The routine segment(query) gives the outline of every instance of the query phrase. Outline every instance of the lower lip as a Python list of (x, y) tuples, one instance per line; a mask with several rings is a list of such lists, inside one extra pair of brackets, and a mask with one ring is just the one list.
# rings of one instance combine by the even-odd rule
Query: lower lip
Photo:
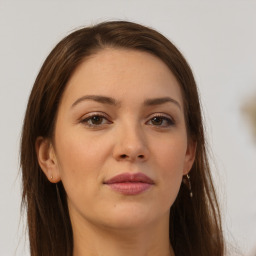
[(117, 183), (107, 184), (110, 188), (125, 195), (136, 195), (141, 193), (149, 189), (152, 185), (153, 184), (138, 182), (126, 182), (124, 183)]

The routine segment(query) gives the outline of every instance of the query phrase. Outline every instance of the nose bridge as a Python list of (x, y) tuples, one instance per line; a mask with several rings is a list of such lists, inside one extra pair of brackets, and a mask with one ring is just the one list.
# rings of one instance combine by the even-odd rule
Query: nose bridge
[(143, 128), (139, 122), (135, 121), (136, 120), (131, 121), (131, 119), (126, 119), (118, 126), (118, 130), (116, 136), (116, 141), (114, 153), (115, 158), (119, 160), (124, 160), (124, 159), (132, 161), (137, 159), (141, 160), (145, 160), (148, 156), (148, 152), (146, 138)]

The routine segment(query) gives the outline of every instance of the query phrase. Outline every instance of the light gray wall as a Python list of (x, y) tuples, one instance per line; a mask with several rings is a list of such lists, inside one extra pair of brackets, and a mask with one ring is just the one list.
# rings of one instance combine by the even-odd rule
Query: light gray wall
[(6, 256), (13, 255), (28, 255), (24, 228), (20, 219), (20, 178), (18, 174), (18, 157), (20, 132), (27, 99), (34, 80), (44, 59), (52, 48), (62, 37), (75, 28), (105, 20), (116, 19), (126, 19), (154, 27), (173, 41), (184, 54), (192, 67), (201, 93), (210, 144), (214, 155), (213, 165), (214, 175), (221, 200), (225, 232), (228, 239), (232, 243), (239, 246), (244, 253), (248, 254), (256, 244), (256, 145), (253, 141), (246, 120), (241, 113), (241, 107), (248, 97), (256, 92), (256, 1), (236, 0), (218, 1), (152, 0), (70, 1), (0, 1), (0, 130), (0, 240), (0, 255)]

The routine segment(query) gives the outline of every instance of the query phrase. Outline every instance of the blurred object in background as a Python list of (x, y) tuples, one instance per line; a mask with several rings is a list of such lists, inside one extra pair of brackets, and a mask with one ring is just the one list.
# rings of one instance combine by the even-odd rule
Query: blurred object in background
[[(256, 144), (256, 94), (252, 95), (254, 96), (249, 97), (251, 98), (242, 106), (242, 111), (244, 115), (248, 121), (249, 124), (251, 129), (254, 141)], [(253, 250), (247, 255), (249, 256), (256, 256), (256, 245)]]
[(249, 256), (256, 256), (256, 246), (253, 248), (255, 249), (251, 251), (248, 255)]
[[(255, 144), (256, 142), (256, 94), (254, 94), (242, 107), (242, 111), (245, 116), (249, 122), (248, 122), (251, 128), (252, 133)], [(256, 254), (254, 255), (256, 256)]]

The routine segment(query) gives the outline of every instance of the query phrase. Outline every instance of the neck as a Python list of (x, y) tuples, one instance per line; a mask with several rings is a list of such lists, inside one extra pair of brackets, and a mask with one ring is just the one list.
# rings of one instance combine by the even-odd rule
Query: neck
[(120, 229), (112, 229), (108, 227), (99, 227), (84, 220), (82, 222), (72, 221), (74, 244), (73, 256), (97, 256), (101, 255), (108, 256), (131, 256), (129, 255), (138, 256), (175, 256), (169, 240), (169, 217), (156, 223), (152, 223), (144, 228)]

